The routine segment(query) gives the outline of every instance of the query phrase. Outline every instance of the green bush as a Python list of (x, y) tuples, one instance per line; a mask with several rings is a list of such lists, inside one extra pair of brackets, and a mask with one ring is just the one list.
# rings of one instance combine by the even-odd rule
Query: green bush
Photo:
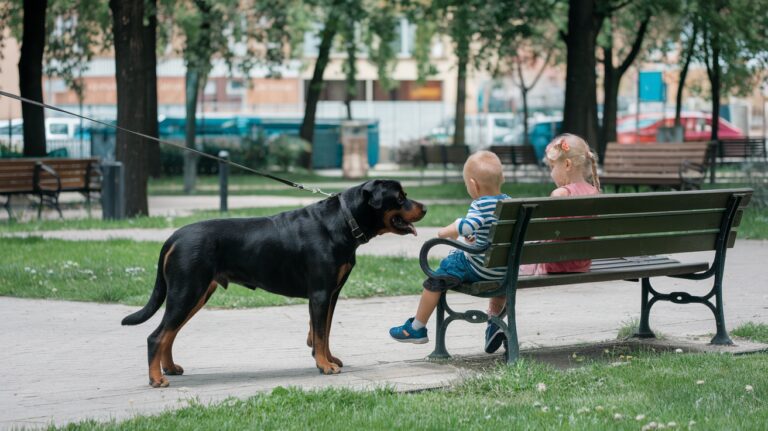
[(280, 135), (271, 139), (268, 148), (268, 158), (271, 164), (277, 165), (283, 171), (287, 171), (292, 167), (297, 165), (304, 166), (309, 156), (311, 148), (310, 144), (302, 138), (291, 135)]

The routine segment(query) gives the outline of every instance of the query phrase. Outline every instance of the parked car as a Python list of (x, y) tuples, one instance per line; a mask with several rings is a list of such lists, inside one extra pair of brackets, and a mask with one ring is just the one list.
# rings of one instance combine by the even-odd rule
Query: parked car
[[(668, 112), (662, 118), (662, 112), (640, 114), (638, 131), (636, 134), (636, 114), (621, 117), (617, 122), (617, 141), (621, 143), (656, 142), (659, 127), (672, 127), (674, 123), (674, 113)], [(711, 139), (711, 114), (702, 112), (682, 112), (681, 117), (681, 122), (684, 129), (684, 141), (706, 141)], [(723, 118), (719, 116), (719, 138), (744, 138), (745, 136), (741, 130)]]
[[(45, 137), (47, 141), (68, 140), (80, 139), (81, 135), (87, 140), (91, 138), (88, 131), (89, 121), (83, 120), (83, 129), (80, 128), (81, 119), (77, 118), (50, 117), (45, 119)], [(13, 119), (10, 123), (10, 133), (7, 121), (0, 121), (0, 138), (6, 138), (10, 135), (12, 141), (23, 139), (23, 119)]]
[[(465, 117), (465, 142), (474, 150), (500, 144), (502, 139), (509, 134), (522, 129), (520, 117), (512, 113), (482, 113), (484, 114), (469, 115)], [(448, 118), (432, 129), (425, 139), (438, 144), (450, 144), (453, 139), (455, 125), (453, 118)]]

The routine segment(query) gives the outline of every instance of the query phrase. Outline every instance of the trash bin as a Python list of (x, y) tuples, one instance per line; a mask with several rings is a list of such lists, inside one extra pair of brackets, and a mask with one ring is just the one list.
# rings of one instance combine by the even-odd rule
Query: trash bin
[(117, 220), (125, 218), (124, 168), (121, 162), (108, 161), (104, 161), (101, 166), (102, 176), (102, 190), (101, 194), (102, 214), (102, 218), (106, 220), (111, 219)]
[(368, 151), (367, 147), (368, 141), (368, 125), (363, 122), (346, 121), (341, 123), (341, 140), (343, 148), (343, 155), (342, 168), (344, 178), (351, 179), (355, 179), (366, 178), (368, 171)]

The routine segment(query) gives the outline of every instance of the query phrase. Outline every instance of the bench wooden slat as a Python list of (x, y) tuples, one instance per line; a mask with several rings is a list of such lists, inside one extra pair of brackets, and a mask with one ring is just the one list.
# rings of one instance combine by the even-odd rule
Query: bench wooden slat
[[(596, 238), (581, 240), (576, 239), (567, 241), (526, 243), (523, 247), (521, 258), (521, 264), (526, 264), (565, 261), (579, 259), (596, 259), (612, 257), (655, 255), (653, 254), (691, 252), (712, 250), (715, 245), (718, 233), (715, 229), (711, 232), (641, 235), (629, 238), (623, 237)], [(510, 248), (509, 244), (499, 244), (490, 248), (486, 254), (485, 266), (490, 268), (503, 267), (507, 265)], [(730, 249), (735, 243), (736, 231), (731, 231), (727, 245)]]
[(519, 209), (523, 203), (537, 206), (533, 217), (549, 217), (590, 216), (598, 214), (610, 214), (637, 213), (662, 211), (673, 211), (711, 209), (725, 209), (729, 200), (734, 193), (741, 193), (746, 196), (742, 201), (741, 207), (747, 206), (751, 196), (751, 189), (711, 190), (697, 192), (663, 193), (647, 193), (602, 195), (598, 201), (589, 196), (561, 198), (511, 199), (500, 201), (497, 205), (495, 214), (498, 220), (512, 219), (516, 217)]
[[(544, 276), (522, 276), (518, 278), (517, 288), (520, 289), (561, 285), (635, 279), (639, 278), (687, 274), (705, 271), (710, 268), (707, 262), (685, 263), (663, 256), (645, 256), (640, 258), (614, 258), (594, 260), (589, 273), (582, 273), (549, 274)], [(501, 287), (499, 281), (485, 281), (463, 285), (451, 290), (475, 296), (484, 297), (497, 296)]]
[[(603, 215), (596, 217), (557, 219), (536, 219), (531, 221), (527, 230), (525, 240), (529, 241), (550, 240), (599, 236), (641, 234), (657, 232), (662, 228), (667, 232), (690, 231), (709, 229), (719, 229), (722, 216), (722, 210), (714, 209), (712, 210), (682, 211), (670, 213), (656, 213)], [(515, 220), (499, 222), (492, 227), (489, 237), (492, 238), (492, 243), (508, 243), (512, 236), (515, 225)], [(734, 227), (739, 225), (734, 222)], [(741, 219), (740, 214), (737, 221)]]

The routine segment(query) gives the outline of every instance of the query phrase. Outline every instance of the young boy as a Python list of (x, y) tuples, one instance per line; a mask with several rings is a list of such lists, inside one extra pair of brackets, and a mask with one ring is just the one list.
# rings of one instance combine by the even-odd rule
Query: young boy
[[(473, 200), (466, 216), (439, 230), (438, 237), (456, 239), (462, 235), (467, 242), (479, 247), (487, 243), (490, 226), (497, 221), (494, 215), (496, 204), (499, 200), (510, 198), (506, 194), (502, 194), (500, 189), (504, 181), (502, 165), (499, 159), (494, 153), (487, 151), (480, 151), (471, 155), (464, 164), (463, 177), (467, 191)], [(420, 344), (428, 342), (426, 323), (437, 305), (442, 292), (463, 282), (474, 282), (484, 280), (499, 280), (504, 277), (506, 268), (488, 269), (483, 267), (484, 255), (470, 255), (455, 249), (446, 258), (441, 261), (440, 266), (435, 272), (441, 275), (449, 276), (447, 280), (426, 279), (423, 285), (424, 289), (422, 293), (415, 317), (409, 318), (403, 325), (390, 328), (390, 334), (396, 341)]]

